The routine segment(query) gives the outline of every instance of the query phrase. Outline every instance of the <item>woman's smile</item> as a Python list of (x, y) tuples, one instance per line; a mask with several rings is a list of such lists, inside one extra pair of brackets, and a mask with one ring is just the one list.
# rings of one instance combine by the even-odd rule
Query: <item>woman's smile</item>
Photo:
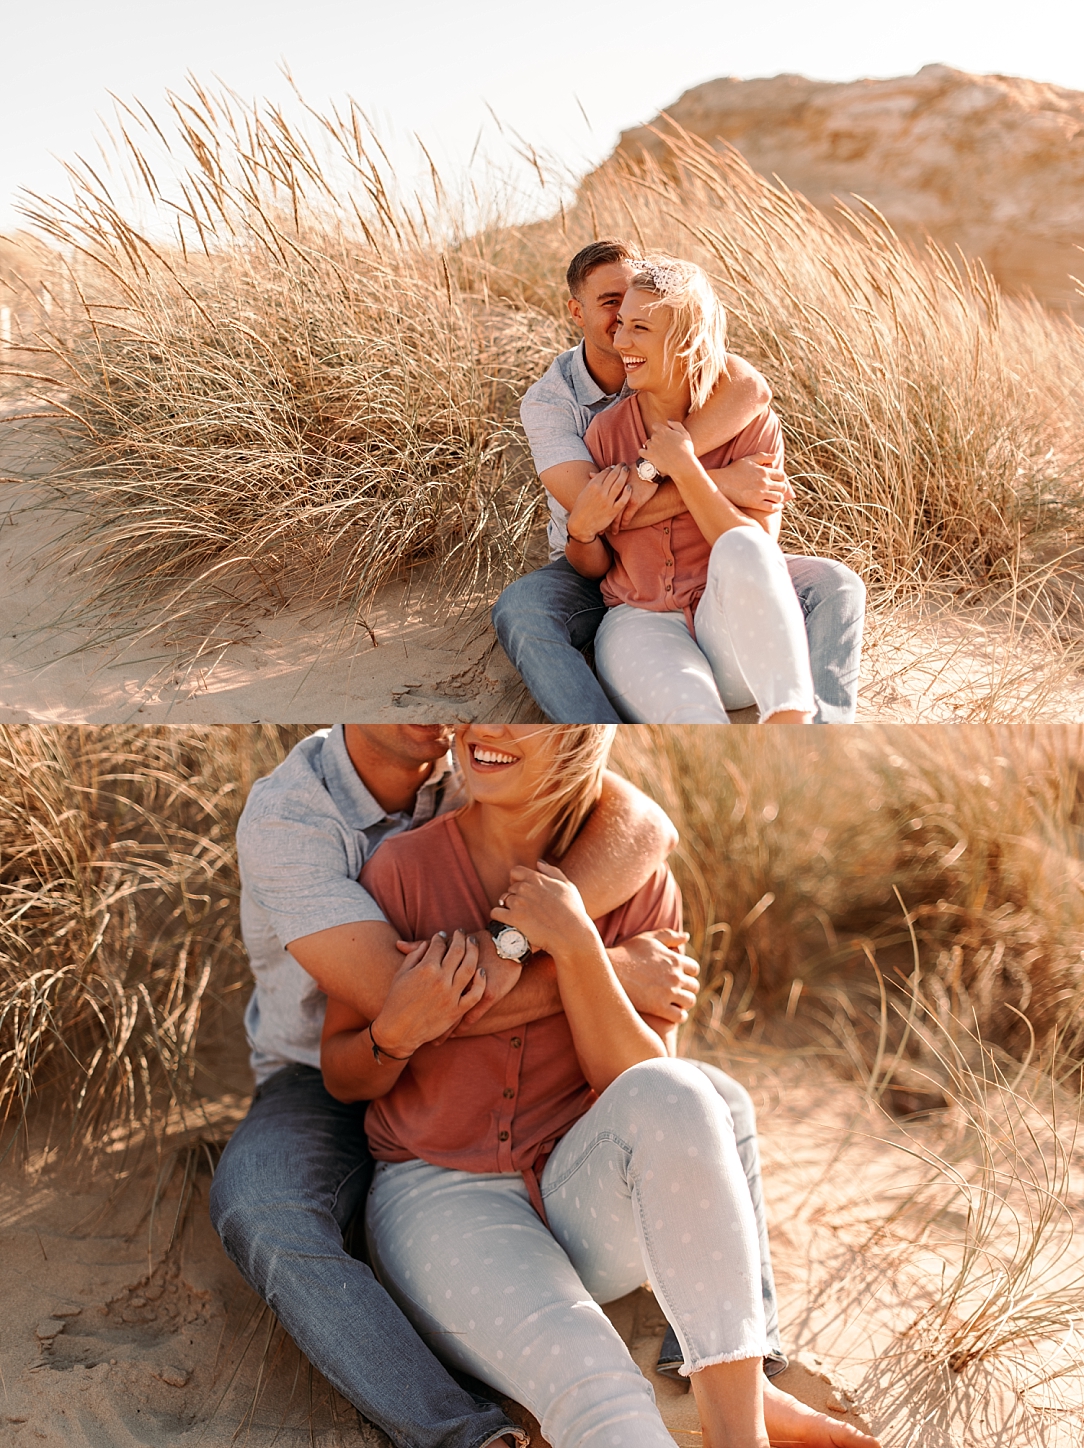
[(521, 757), (491, 745), (475, 742), (469, 742), (468, 749), (472, 767), (480, 773), (491, 773), (503, 771), (520, 763)]

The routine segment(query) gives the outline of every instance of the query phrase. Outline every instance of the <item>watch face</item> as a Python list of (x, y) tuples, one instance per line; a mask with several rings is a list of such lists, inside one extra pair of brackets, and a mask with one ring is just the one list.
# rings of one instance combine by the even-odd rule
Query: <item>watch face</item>
[(519, 960), (529, 952), (530, 948), (528, 940), (522, 932), (512, 927), (505, 927), (495, 939), (495, 945), (498, 954), (506, 959)]
[(654, 465), (645, 458), (641, 458), (636, 465), (636, 471), (640, 478), (645, 481), (652, 481), (657, 477), (658, 471)]

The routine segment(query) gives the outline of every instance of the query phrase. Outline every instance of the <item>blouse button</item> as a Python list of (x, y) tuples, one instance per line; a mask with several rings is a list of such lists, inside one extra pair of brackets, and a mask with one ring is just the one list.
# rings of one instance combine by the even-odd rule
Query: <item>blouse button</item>
[(520, 1037), (516, 1036), (511, 1039), (510, 1043), (513, 1048), (519, 1048), (522, 1043)]
[(667, 591), (667, 592), (671, 591), (672, 585), (668, 582), (665, 587), (665, 591)]
[(506, 1142), (509, 1138), (509, 1132), (506, 1130), (504, 1130), (499, 1133), (498, 1139), (502, 1142)]
[(514, 1089), (510, 1088), (505, 1088), (502, 1094), (503, 1094), (504, 1098), (509, 1099), (513, 1098), (515, 1094)]
[(669, 535), (670, 530), (669, 527), (664, 527), (663, 531), (664, 535)]

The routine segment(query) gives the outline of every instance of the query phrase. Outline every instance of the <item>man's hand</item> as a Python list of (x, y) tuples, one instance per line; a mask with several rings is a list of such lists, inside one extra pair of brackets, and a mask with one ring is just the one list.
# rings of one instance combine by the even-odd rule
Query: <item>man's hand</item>
[(710, 475), (727, 498), (738, 507), (760, 513), (779, 513), (786, 502), (793, 500), (794, 491), (783, 469), (774, 466), (773, 454), (760, 453), (735, 460), (724, 468), (711, 470)]
[[(486, 1015), (494, 1005), (508, 995), (519, 981), (523, 968), (521, 963), (503, 958), (497, 954), (492, 936), (485, 930), (476, 932), (478, 968), (485, 980), (485, 990), (453, 1029), (445, 1035), (464, 1035), (464, 1030)], [(397, 949), (408, 956), (426, 942), (397, 941)]]
[(633, 937), (610, 949), (609, 954), (615, 970), (634, 1007), (642, 1014), (659, 1017), (673, 1023), (683, 1023), (695, 1004), (699, 988), (699, 962), (681, 952), (689, 937), (688, 933), (661, 929)]
[(520, 979), (523, 967), (522, 963), (504, 958), (497, 954), (494, 940), (486, 929), (478, 933), (480, 963), (486, 973), (486, 989), (480, 1000), (466, 1013), (457, 1030), (457, 1034), (483, 1017), (516, 986)]

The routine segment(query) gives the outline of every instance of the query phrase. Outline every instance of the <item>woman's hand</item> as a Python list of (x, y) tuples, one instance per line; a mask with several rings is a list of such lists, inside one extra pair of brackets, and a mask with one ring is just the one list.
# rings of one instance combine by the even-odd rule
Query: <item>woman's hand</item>
[(545, 952), (557, 959), (585, 944), (598, 939), (597, 931), (585, 908), (578, 890), (558, 869), (540, 861), (536, 870), (518, 866), (512, 868), (507, 889), (492, 913), (494, 919), (512, 925), (526, 936), (533, 950)]
[(444, 1039), (458, 1024), (466, 1013), (481, 1000), (487, 981), (486, 971), (478, 965), (478, 940), (457, 930), (449, 940), (438, 934), (429, 941), (420, 943), (409, 952), (393, 978), (384, 1006), (371, 1025), (373, 1039), (389, 1056), (408, 1057), (423, 1044)]
[(589, 544), (609, 527), (624, 510), (632, 495), (628, 466), (623, 464), (602, 470), (591, 477), (579, 494), (569, 516), (567, 525), (569, 536), (578, 543)]
[(656, 428), (651, 437), (640, 449), (640, 455), (653, 464), (659, 474), (677, 481), (683, 471), (687, 470), (690, 464), (697, 466), (697, 457), (691, 436), (680, 422), (669, 420)]

